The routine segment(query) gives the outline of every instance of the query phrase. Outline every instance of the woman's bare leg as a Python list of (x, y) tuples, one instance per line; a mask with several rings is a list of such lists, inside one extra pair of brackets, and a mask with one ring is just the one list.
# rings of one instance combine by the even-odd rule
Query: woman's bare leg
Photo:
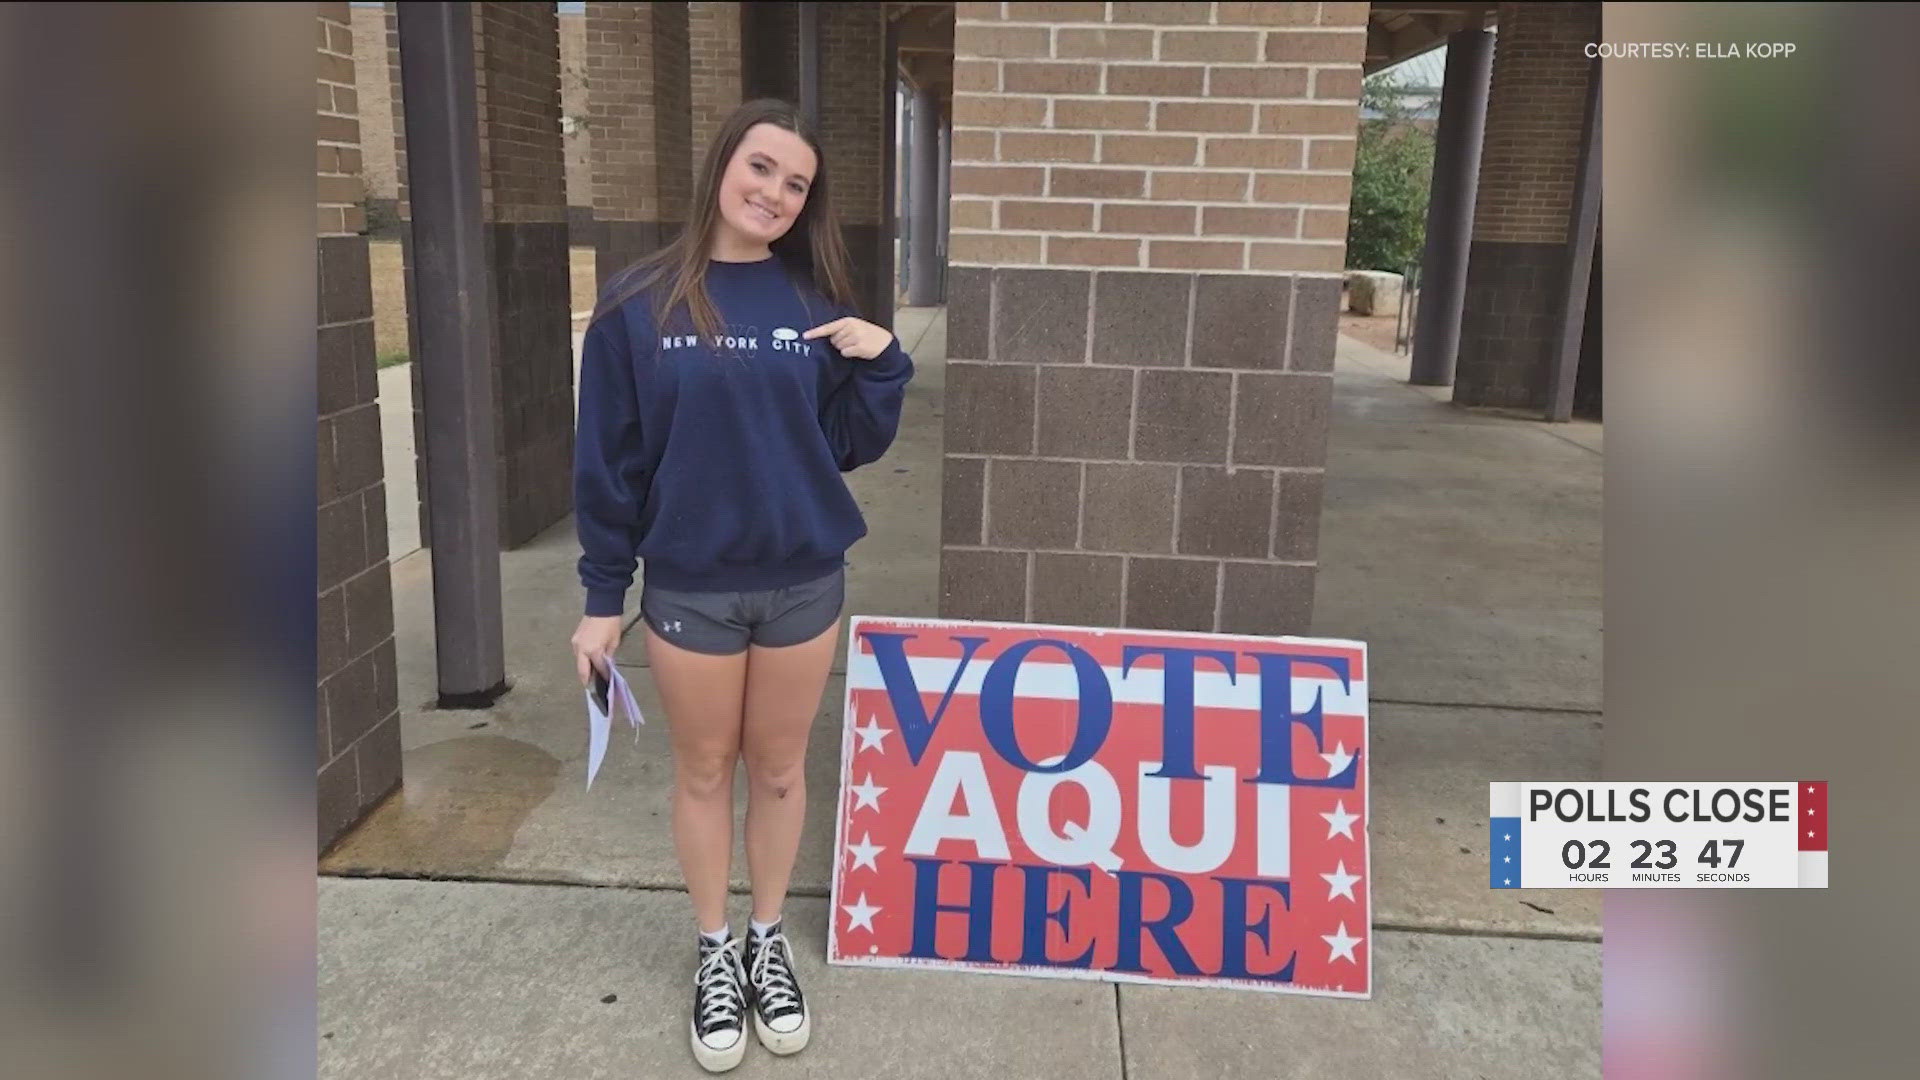
[(733, 825), (733, 778), (740, 751), (748, 655), (714, 656), (677, 648), (660, 637), (648, 626), (646, 639), (651, 670), (667, 711), (673, 752), (674, 776), (672, 827), (676, 850), (700, 930), (717, 931), (725, 924)]
[(747, 668), (742, 750), (746, 761), (749, 788), (745, 843), (753, 896), (753, 918), (765, 923), (779, 917), (795, 860), (805, 815), (806, 799), (804, 764), (808, 738), (836, 654), (839, 620), (811, 641), (781, 649), (750, 645)]

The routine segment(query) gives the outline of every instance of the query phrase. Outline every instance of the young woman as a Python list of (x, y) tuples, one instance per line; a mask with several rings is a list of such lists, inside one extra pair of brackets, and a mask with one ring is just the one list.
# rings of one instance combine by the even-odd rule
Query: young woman
[[(817, 139), (795, 108), (781, 101), (753, 101), (731, 116), (706, 152), (690, 223), (678, 240), (609, 281), (585, 336), (579, 398), (575, 494), (586, 612), (571, 641), (581, 679), (609, 663), (621, 637), (624, 598), (638, 562), (646, 563), (640, 604), (651, 671), (666, 708), (674, 761), (672, 834), (699, 930), (691, 1036), (694, 1057), (710, 1072), (731, 1069), (745, 1054), (747, 1016), (764, 1047), (779, 1055), (800, 1051), (810, 1038), (810, 1018), (780, 923), (804, 819), (804, 752), (838, 642), (846, 552), (867, 530), (841, 474), (879, 458), (892, 442), (913, 363), (888, 330), (854, 316), (845, 252)], [(743, 758), (749, 788), (744, 841), (752, 887), (752, 921), (745, 939), (732, 936), (727, 919), (734, 772)]]

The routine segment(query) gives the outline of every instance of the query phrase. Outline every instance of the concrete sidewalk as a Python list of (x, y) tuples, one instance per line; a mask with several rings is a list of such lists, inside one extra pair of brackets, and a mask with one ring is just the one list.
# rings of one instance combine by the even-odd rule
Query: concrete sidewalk
[[(1375, 663), (1373, 810), (1376, 999), (1370, 1002), (958, 974), (831, 969), (822, 962), (837, 763), (841, 662), (825, 694), (808, 765), (810, 816), (794, 881), (793, 921), (822, 1021), (814, 1047), (779, 1065), (751, 1052), (741, 1074), (928, 1077), (1031, 1074), (1037, 1060), (1059, 1076), (1259, 1075), (1494, 1077), (1598, 1073), (1599, 894), (1496, 893), (1484, 885), (1487, 780), (1598, 775), (1600, 429), (1466, 413), (1405, 382), (1405, 361), (1342, 338), (1338, 360), (1315, 633), (1368, 640)], [(669, 766), (659, 718), (633, 740), (618, 734), (592, 793), (586, 792), (578, 690), (565, 643), (579, 616), (571, 521), (501, 559), (512, 693), (486, 713), (424, 709), (433, 696), (429, 553), (416, 550), (393, 564), (407, 785), (328, 855), (321, 887), (322, 1076), (700, 1075), (684, 1046), (686, 903), (667, 831)], [(937, 309), (908, 309), (896, 327), (919, 363), (894, 451), (879, 465), (850, 477), (872, 531), (851, 556), (849, 611), (931, 615), (935, 603), (945, 320)], [(649, 716), (661, 715), (637, 644), (619, 656)], [(897, 1012), (906, 992), (939, 1006)]]

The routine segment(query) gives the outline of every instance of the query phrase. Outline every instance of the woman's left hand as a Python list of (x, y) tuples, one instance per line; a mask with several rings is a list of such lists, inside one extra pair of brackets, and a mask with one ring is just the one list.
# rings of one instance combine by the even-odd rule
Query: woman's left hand
[(806, 341), (825, 337), (836, 350), (844, 356), (853, 359), (871, 360), (885, 350), (893, 341), (893, 335), (886, 329), (856, 317), (848, 316), (814, 327), (801, 335)]

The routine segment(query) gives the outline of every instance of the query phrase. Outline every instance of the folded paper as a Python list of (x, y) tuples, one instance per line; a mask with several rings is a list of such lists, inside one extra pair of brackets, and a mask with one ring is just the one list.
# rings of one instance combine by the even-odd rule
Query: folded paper
[(604, 759), (612, 725), (611, 712), (624, 712), (637, 744), (640, 727), (645, 721), (630, 686), (610, 659), (603, 658), (600, 662), (609, 679), (608, 710), (603, 712), (598, 706), (590, 689), (585, 692), (589, 737), (587, 786), (589, 791)]

